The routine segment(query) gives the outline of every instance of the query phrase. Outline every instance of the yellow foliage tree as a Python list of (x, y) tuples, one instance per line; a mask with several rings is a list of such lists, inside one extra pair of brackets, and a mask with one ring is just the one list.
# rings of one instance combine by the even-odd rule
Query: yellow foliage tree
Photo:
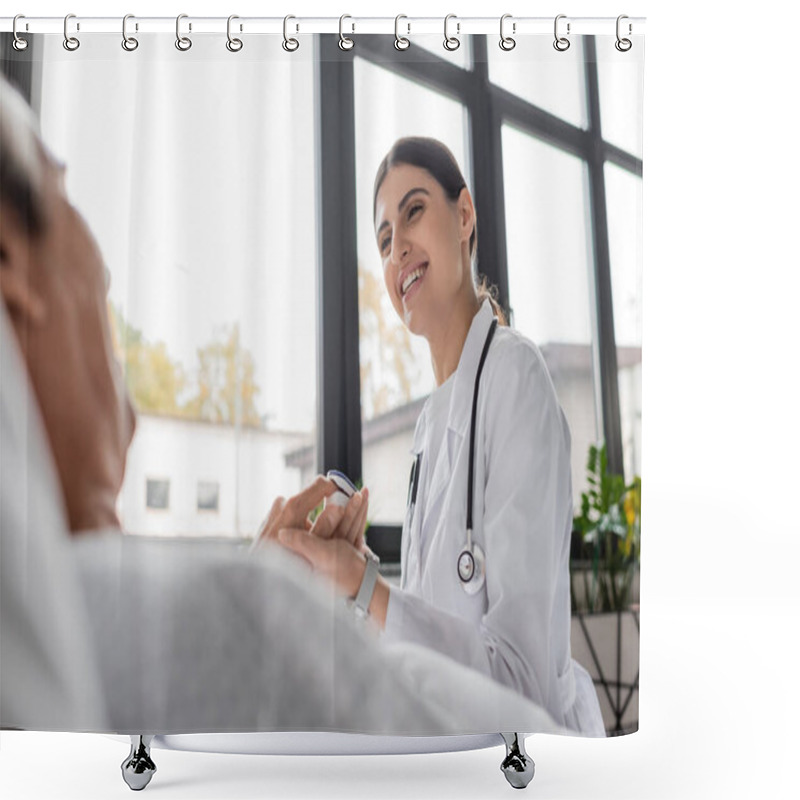
[(417, 369), (407, 328), (397, 320), (393, 310), (385, 308), (383, 300), (386, 290), (379, 277), (359, 265), (358, 273), (359, 293), (359, 333), (361, 345), (360, 371), (362, 400), (362, 410), (365, 418), (371, 418), (409, 402), (412, 398), (412, 377)]
[(125, 321), (119, 309), (108, 303), (115, 349), (122, 364), (129, 392), (135, 407), (142, 412), (181, 415), (179, 399), (186, 386), (186, 377), (180, 364), (170, 358), (163, 342), (150, 343), (145, 340), (141, 332)]
[(255, 365), (252, 355), (241, 346), (238, 322), (228, 331), (224, 329), (220, 337), (197, 351), (199, 366), (196, 379), (196, 394), (184, 405), (186, 416), (215, 422), (238, 423), (251, 426), (262, 426), (262, 421), (255, 404), (255, 399), (260, 390), (255, 381)]
[(124, 369), (128, 389), (137, 410), (146, 413), (154, 413), (224, 423), (261, 426), (262, 422), (254, 401), (260, 390), (255, 381), (255, 366), (252, 354), (241, 346), (238, 323), (230, 329), (224, 328), (218, 338), (198, 350), (198, 368), (191, 381), (178, 361), (171, 359), (163, 342), (149, 343), (140, 331), (125, 321), (120, 310), (109, 303), (109, 312), (115, 349)]

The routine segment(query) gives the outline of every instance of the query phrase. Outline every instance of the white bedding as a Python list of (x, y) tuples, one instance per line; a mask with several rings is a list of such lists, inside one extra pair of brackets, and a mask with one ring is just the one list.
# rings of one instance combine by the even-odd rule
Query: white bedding
[[(0, 303), (0, 668), (0, 727), (141, 734), (317, 732), (316, 742), (331, 741), (323, 732), (393, 736), (455, 736), (557, 730), (545, 712), (503, 686), (432, 651), (410, 645), (388, 645), (373, 631), (357, 627), (351, 615), (296, 557), (274, 545), (249, 557), (229, 543), (143, 539), (114, 532), (69, 537), (54, 469), (34, 398), (3, 308)], [(265, 738), (224, 739), (225, 746), (245, 752), (242, 747), (266, 748)], [(405, 746), (383, 740), (382, 752)], [(337, 746), (352, 748), (356, 739), (341, 739)]]
[[(273, 545), (249, 557), (227, 544), (149, 540), (110, 533), (83, 538), (74, 545), (82, 584), (85, 588), (90, 630), (99, 659), (111, 731), (122, 733), (253, 732), (341, 732), (395, 736), (428, 736), (526, 732), (561, 732), (544, 711), (507, 688), (439, 654), (417, 645), (384, 643), (376, 631), (359, 627), (345, 607), (292, 555)], [(246, 737), (227, 748), (223, 739), (210, 749), (271, 752), (264, 738), (259, 746), (244, 744)], [(284, 748), (285, 740), (271, 740)], [(323, 750), (330, 753), (330, 738)]]

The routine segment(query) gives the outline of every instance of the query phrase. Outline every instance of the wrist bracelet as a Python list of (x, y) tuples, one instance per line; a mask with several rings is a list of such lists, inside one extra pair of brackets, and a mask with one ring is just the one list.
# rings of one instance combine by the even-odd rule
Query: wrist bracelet
[(366, 568), (357, 595), (351, 602), (351, 606), (357, 616), (364, 618), (368, 616), (368, 610), (373, 595), (379, 572), (379, 558), (370, 552), (365, 553), (366, 559)]

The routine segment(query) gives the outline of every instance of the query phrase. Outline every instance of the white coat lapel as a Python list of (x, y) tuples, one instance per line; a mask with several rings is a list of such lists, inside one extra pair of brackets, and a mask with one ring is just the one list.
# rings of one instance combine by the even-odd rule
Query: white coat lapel
[(432, 475), (428, 495), (425, 502), (425, 519), (423, 527), (427, 538), (430, 523), (438, 517), (438, 505), (450, 481), (452, 458), (455, 446), (453, 439), (457, 434), (452, 430), (449, 421), (445, 436), (444, 446), (440, 447)]
[(455, 453), (459, 451), (462, 441), (468, 434), (475, 377), (485, 339), (493, 318), (491, 305), (485, 301), (474, 318), (467, 336), (457, 368), (449, 407), (447, 427), (444, 446), (440, 449), (431, 479), (429, 493), (425, 506), (424, 539), (430, 541), (429, 525), (435, 524), (441, 514), (438, 505), (442, 501), (444, 492), (450, 484)]

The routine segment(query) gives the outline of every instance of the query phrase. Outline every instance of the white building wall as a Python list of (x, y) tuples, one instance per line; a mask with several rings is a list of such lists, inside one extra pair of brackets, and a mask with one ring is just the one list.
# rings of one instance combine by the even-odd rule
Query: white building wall
[[(119, 510), (123, 528), (130, 533), (154, 535), (201, 536), (249, 536), (255, 532), (277, 496), (295, 494), (301, 487), (300, 470), (286, 467), (284, 457), (286, 453), (308, 442), (310, 435), (243, 429), (239, 435), (237, 460), (237, 439), (234, 427), (158, 416), (140, 415), (137, 421), (137, 432), (129, 454), (125, 479), (119, 502)], [(147, 509), (146, 504), (146, 483), (148, 478), (170, 480), (169, 508), (165, 510)], [(219, 482), (219, 511), (197, 511), (197, 494), (199, 481)]]

